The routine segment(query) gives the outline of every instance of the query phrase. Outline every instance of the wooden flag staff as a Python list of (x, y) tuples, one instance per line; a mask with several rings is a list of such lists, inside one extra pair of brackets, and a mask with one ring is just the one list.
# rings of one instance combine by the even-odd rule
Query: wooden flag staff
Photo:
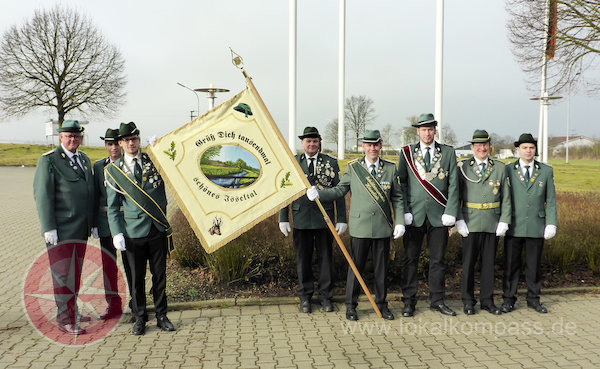
[[(355, 276), (359, 282), (374, 310), (379, 318), (382, 318), (382, 315), (358, 270), (330, 219), (318, 198), (315, 201), (323, 215), (325, 221), (328, 227), (345, 257)], [(243, 62), (241, 57), (230, 49), (232, 54), (232, 61), (235, 66), (241, 70), (249, 87), (255, 95), (258, 101), (273, 127), (278, 128), (258, 92), (243, 67)], [(307, 188), (311, 188), (311, 185), (305, 176), (301, 176)], [(296, 160), (292, 160), (298, 172), (302, 173), (302, 170)], [(274, 129), (282, 142), (285, 141), (278, 129)], [(291, 157), (294, 155), (286, 144), (286, 150)]]

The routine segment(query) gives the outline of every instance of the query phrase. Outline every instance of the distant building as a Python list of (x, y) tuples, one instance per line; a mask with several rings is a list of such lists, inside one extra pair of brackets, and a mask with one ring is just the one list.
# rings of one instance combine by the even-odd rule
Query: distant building
[(497, 153), (493, 156), (498, 159), (504, 159), (516, 157), (516, 154), (514, 150), (508, 149), (499, 149)]
[[(592, 138), (587, 137), (583, 136), (573, 136), (568, 138), (568, 146), (570, 149), (575, 148), (591, 147), (600, 142)], [(567, 147), (567, 139), (565, 135), (561, 137), (553, 137), (549, 138), (549, 145), (552, 149), (552, 153), (556, 154), (563, 150)]]
[(470, 146), (470, 143), (466, 143), (468, 144), (459, 145), (455, 146), (455, 150), (457, 157), (461, 158), (462, 157), (466, 157), (471, 155), (472, 153)]

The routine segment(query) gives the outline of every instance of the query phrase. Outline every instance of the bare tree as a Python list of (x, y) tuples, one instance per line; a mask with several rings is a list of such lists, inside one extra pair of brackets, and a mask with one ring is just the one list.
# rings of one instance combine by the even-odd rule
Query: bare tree
[(381, 130), (381, 136), (383, 140), (384, 144), (384, 145), (392, 147), (395, 140), (399, 132), (393, 128), (393, 126), (389, 123), (388, 122)]
[(364, 95), (352, 96), (346, 99), (345, 106), (345, 119), (347, 127), (355, 133), (356, 141), (356, 146), (358, 149), (360, 137), (364, 132), (366, 127), (373, 122), (375, 117), (376, 117), (372, 99)]
[(509, 135), (506, 135), (502, 136), (493, 132), (490, 133), (491, 142), (496, 149), (510, 149), (514, 148), (514, 144), (515, 138)]
[[(339, 124), (338, 118), (334, 118), (326, 125), (324, 135), (324, 137), (327, 139), (324, 141), (333, 143), (337, 146), (339, 146), (338, 134), (338, 130)], [(344, 129), (344, 142), (347, 146), (347, 129)], [(344, 146), (344, 150), (346, 149)]]
[[(569, 87), (580, 78), (583, 80), (583, 71), (589, 71), (598, 68), (598, 57), (600, 53), (600, 3), (596, 0), (550, 0), (556, 5), (557, 17), (555, 39), (550, 41), (555, 43), (555, 52), (548, 57), (547, 78), (547, 88), (550, 94), (555, 94)], [(547, 52), (547, 44), (544, 44), (548, 21), (545, 0), (506, 0), (506, 9), (509, 15), (509, 20), (507, 26), (509, 39), (512, 45), (512, 51), (521, 68), (528, 76), (528, 85), (533, 90), (539, 89), (539, 84), (543, 60)], [(586, 81), (588, 92), (600, 92), (600, 82), (587, 78)]]
[(57, 111), (59, 126), (63, 123), (66, 115), (73, 111), (97, 113), (108, 115), (115, 112), (122, 103), (125, 95), (123, 89), (126, 82), (124, 75), (124, 60), (119, 50), (107, 42), (102, 35), (92, 24), (90, 20), (74, 11), (57, 7), (50, 10), (36, 10), (32, 18), (19, 27), (15, 25), (9, 28), (3, 35), (0, 46), (0, 106), (6, 116), (22, 116), (38, 108), (48, 107)]
[(457, 138), (455, 133), (451, 126), (447, 124), (445, 124), (443, 128), (443, 137), (442, 142), (445, 144), (453, 146), (457, 144)]
[(418, 123), (418, 116), (412, 115), (405, 118), (409, 123), (409, 125), (402, 128), (401, 131), (401, 145), (408, 145), (412, 143), (418, 142), (419, 140), (416, 130), (417, 129), (411, 125)]

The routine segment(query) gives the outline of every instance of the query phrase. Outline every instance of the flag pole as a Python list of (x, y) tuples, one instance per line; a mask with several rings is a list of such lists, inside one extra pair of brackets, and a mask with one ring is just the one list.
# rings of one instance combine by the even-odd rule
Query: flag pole
[[(382, 319), (382, 315), (365, 283), (352, 259), (325, 210), (318, 198), (315, 200), (321, 212), (328, 227), (345, 257), (354, 274), (361, 286), (378, 317)], [(282, 136), (267, 108), (247, 73), (244, 69), (242, 60), (240, 56), (231, 51), (233, 64), (241, 70), (249, 87), (256, 97), (258, 102), (265, 113), (271, 124), (275, 128), (275, 131), (279, 137), (283, 142), (285, 141)], [(302, 175), (303, 181), (306, 187), (310, 189), (311, 185), (305, 175)], [(296, 171), (302, 173), (302, 170), (295, 159), (293, 161)], [(289, 156), (293, 157), (292, 153), (287, 145), (284, 145)]]

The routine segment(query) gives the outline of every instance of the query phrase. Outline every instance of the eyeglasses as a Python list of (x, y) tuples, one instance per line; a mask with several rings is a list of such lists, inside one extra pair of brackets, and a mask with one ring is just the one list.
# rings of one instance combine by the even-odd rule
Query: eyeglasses
[(139, 140), (141, 138), (138, 136), (134, 136), (136, 137), (127, 137), (120, 139), (123, 141), (127, 143), (130, 142), (135, 142)]
[(71, 139), (78, 140), (82, 139), (83, 136), (82, 135), (66, 134), (63, 136), (67, 138), (67, 139)]

